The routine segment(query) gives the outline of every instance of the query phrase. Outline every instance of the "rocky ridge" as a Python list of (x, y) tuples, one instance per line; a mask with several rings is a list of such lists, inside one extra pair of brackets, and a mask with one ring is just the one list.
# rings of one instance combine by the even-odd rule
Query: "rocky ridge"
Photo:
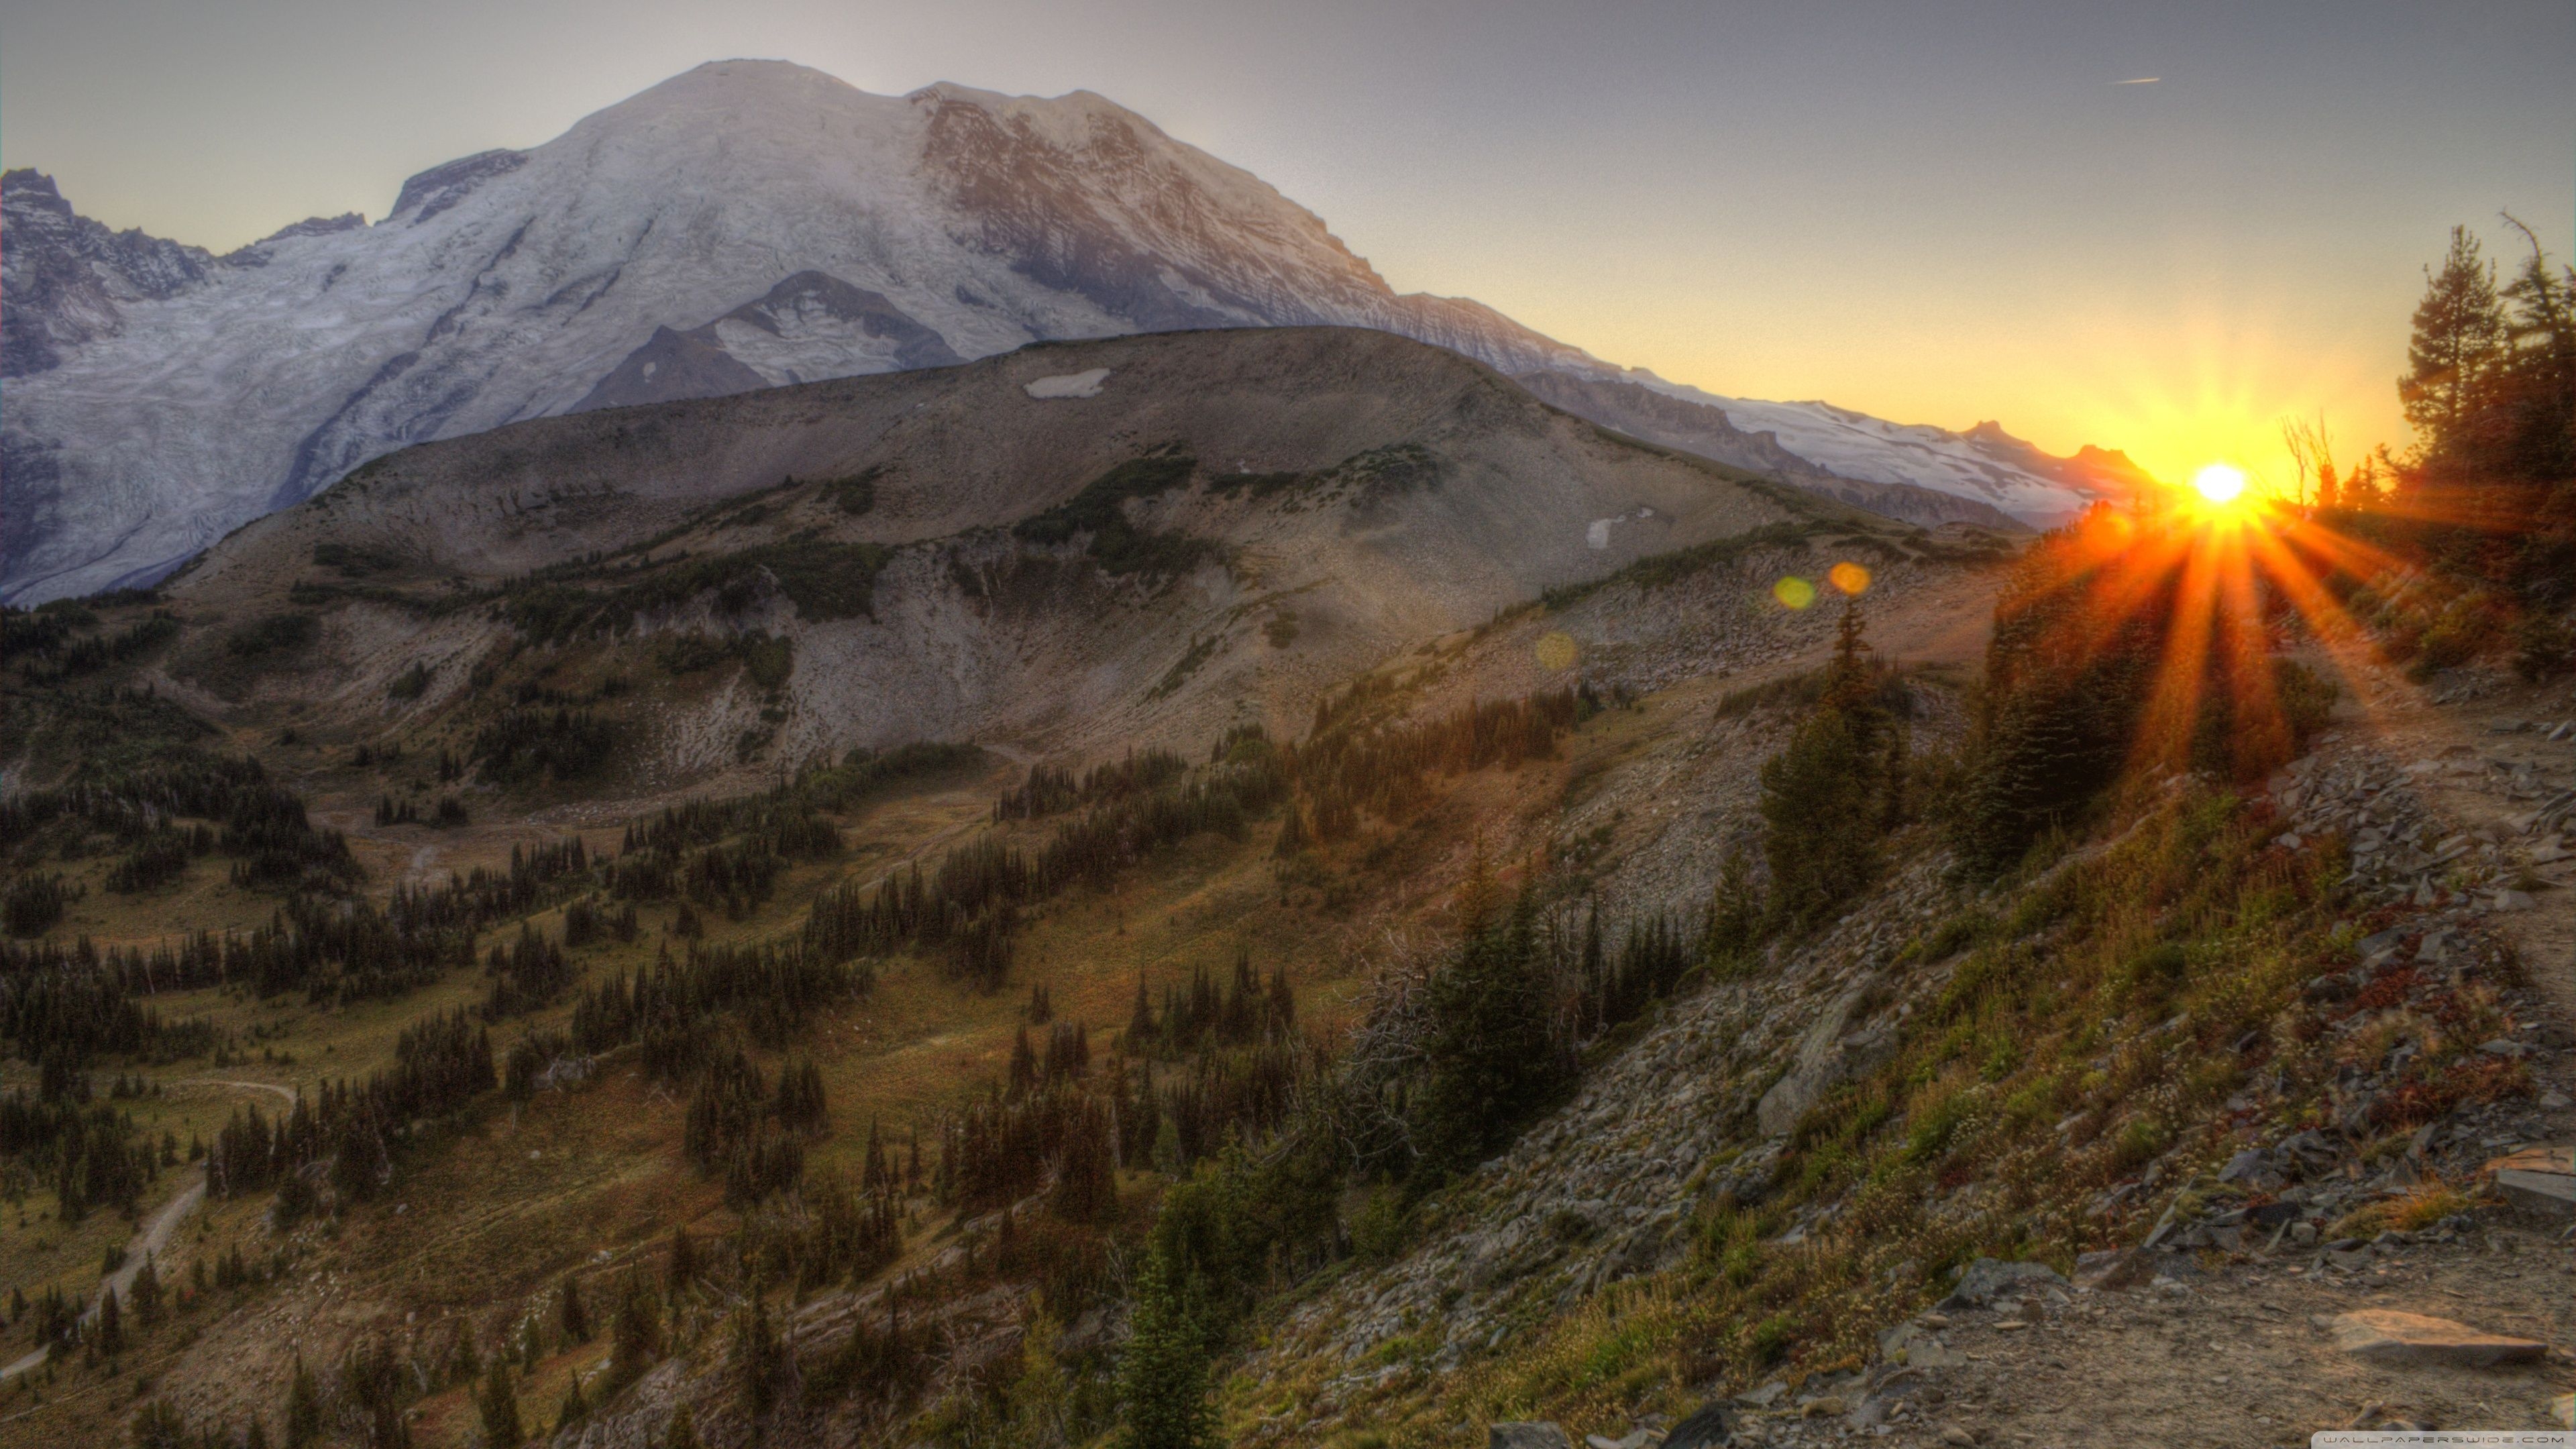
[[(2072, 1281), (2034, 1265), (1979, 1265), (1935, 1312), (1891, 1325), (1864, 1365), (1793, 1382), (1701, 1385), (1699, 1393), (1727, 1405), (1727, 1444), (1826, 1445), (1861, 1435), (1943, 1445), (2016, 1442), (2129, 1443), (2144, 1423), (2200, 1424), (2211, 1443), (2278, 1444), (2296, 1427), (2549, 1422), (2550, 1379), (2505, 1366), (2347, 1353), (2334, 1346), (2356, 1330), (2332, 1309), (2391, 1300), (2526, 1332), (2563, 1364), (2576, 1327), (2563, 1286), (2571, 1205), (2543, 1191), (2491, 1195), (2499, 1160), (2554, 1172), (2561, 1164), (2528, 1148), (2576, 1132), (2565, 1007), (2526, 979), (2497, 923), (2532, 904), (2511, 884), (2524, 852), (2452, 828), (2405, 784), (2445, 766), (2402, 762), (2361, 731), (2341, 731), (2275, 778), (2272, 797), (2294, 851), (2380, 832), (2390, 847), (2356, 852), (2353, 879), (2382, 904), (2353, 930), (2357, 964), (2313, 978), (2306, 998), (2329, 1005), (2339, 1060), (2324, 1126), (2241, 1139), (2231, 1155), (2204, 1165), (2169, 1154), (2094, 1202), (2091, 1214), (2141, 1224), (2134, 1246), (2087, 1256)], [(1789, 1128), (1822, 1093), (1882, 1061), (1887, 1027), (1940, 988), (1951, 962), (1890, 971), (1896, 949), (1958, 904), (1936, 861), (1917, 861), (1859, 913), (1752, 981), (1722, 981), (1671, 1005), (1650, 1029), (1591, 1072), (1576, 1099), (1431, 1207), (1420, 1246), (1395, 1263), (1334, 1281), (1288, 1311), (1241, 1370), (1244, 1398), (1297, 1404), (1258, 1423), (1255, 1441), (1303, 1442), (1368, 1425), (1388, 1401), (1512, 1351), (1534, 1327), (1609, 1300), (1603, 1290), (1682, 1262), (1700, 1205), (1726, 1196), (1760, 1197)], [(2437, 1103), (2392, 1156), (2384, 1123), (2421, 1045), (2388, 1034), (2390, 1020), (2457, 1020), (2490, 1024), (2466, 1069), (2530, 1072), (2535, 1094)], [(2104, 1368), (2126, 1339), (2251, 1333), (2286, 1339), (2259, 1358), (2187, 1354), (2201, 1388), (2173, 1392), (2171, 1375)], [(1670, 1416), (1645, 1415), (1590, 1435), (1593, 1449), (1681, 1442)], [(2257, 1082), (2225, 1106), (2235, 1121), (2277, 1121), (2281, 1084)], [(2387, 1214), (2448, 1189), (2468, 1192), (2419, 1227), (2393, 1226)], [(1554, 1425), (1495, 1425), (1493, 1444), (1566, 1442)], [(2509, 790), (2554, 800), (2539, 772), (2478, 767)], [(2123, 1418), (2076, 1414), (2107, 1378)], [(2494, 1283), (2498, 1262), (2528, 1264), (2523, 1288)], [(1776, 1240), (1794, 1245), (1813, 1223), (1802, 1218)]]

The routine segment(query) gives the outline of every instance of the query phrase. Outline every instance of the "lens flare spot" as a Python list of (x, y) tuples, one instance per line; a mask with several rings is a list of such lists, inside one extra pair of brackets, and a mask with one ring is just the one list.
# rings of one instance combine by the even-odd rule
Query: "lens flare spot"
[(1784, 606), (1793, 610), (1802, 610), (1813, 604), (1816, 594), (1815, 586), (1805, 579), (1795, 576), (1786, 576), (1774, 584), (1772, 592), (1776, 600)]
[(1578, 661), (1580, 652), (1576, 641), (1569, 635), (1561, 631), (1551, 631), (1540, 637), (1535, 646), (1536, 660), (1542, 668), (1551, 672), (1559, 672), (1573, 667)]
[(1832, 566), (1828, 573), (1828, 580), (1837, 589), (1847, 595), (1857, 596), (1868, 589), (1872, 580), (1871, 573), (1866, 567), (1850, 561), (1842, 561)]
[(2247, 480), (2243, 470), (2224, 463), (2212, 463), (2202, 468), (2193, 478), (2193, 487), (2203, 500), (2212, 505), (2223, 506), (2234, 503), (2244, 492)]

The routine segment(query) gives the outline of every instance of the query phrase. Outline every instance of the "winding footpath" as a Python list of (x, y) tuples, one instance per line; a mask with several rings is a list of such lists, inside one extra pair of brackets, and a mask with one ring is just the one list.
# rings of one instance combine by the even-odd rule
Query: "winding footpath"
[[(85, 1324), (95, 1321), (106, 1290), (111, 1288), (122, 1298), (130, 1296), (132, 1282), (144, 1263), (160, 1256), (181, 1224), (203, 1200), (207, 1187), (204, 1167), (198, 1167), (193, 1180), (142, 1224), (127, 1246), (120, 1266), (102, 1279), (100, 1292), (93, 1297), (79, 1320)], [(226, 1088), (273, 1094), (291, 1106), (297, 1095), (285, 1087), (253, 1081), (200, 1078), (178, 1082), (174, 1086)], [(0, 1383), (45, 1364), (50, 1348), (40, 1347), (0, 1369)]]

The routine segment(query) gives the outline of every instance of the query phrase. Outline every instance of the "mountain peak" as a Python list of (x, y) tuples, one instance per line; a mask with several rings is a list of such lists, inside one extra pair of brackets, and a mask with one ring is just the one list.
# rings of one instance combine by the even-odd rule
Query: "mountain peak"
[[(711, 60), (593, 113), (541, 145), (484, 150), (416, 173), (374, 226), (349, 217), (300, 222), (216, 265), (210, 255), (80, 220), (40, 172), (10, 172), (5, 339), (12, 505), (0, 595), (25, 601), (156, 577), (236, 525), (301, 499), (390, 449), (591, 405), (689, 396), (981, 358), (1038, 342), (1132, 333), (1271, 326), (1365, 327), (1441, 346), (1511, 375), (1547, 370), (1610, 378), (1615, 368), (1470, 300), (1397, 293), (1313, 211), (1094, 91), (1018, 97), (946, 80), (888, 97), (784, 59)], [(2073, 495), (2003, 459), (1842, 410), (1749, 411), (1730, 403), (1737, 425), (1846, 476), (1928, 485), (2016, 512), (2052, 513)], [(193, 359), (190, 386), (162, 388), (171, 356)]]

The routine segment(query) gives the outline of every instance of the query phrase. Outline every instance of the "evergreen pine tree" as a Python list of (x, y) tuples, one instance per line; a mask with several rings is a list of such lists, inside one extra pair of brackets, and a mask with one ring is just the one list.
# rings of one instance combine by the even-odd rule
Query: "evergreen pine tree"
[(1802, 928), (1821, 924), (1870, 881), (1877, 868), (1878, 805), (1871, 788), (1874, 766), (1849, 712), (1826, 702), (1801, 724), (1785, 748), (1762, 765), (1759, 809), (1766, 823), (1765, 856), (1771, 871), (1771, 909), (1781, 923)]
[(1765, 910), (1747, 852), (1739, 847), (1730, 851), (1722, 864), (1709, 915), (1705, 952), (1713, 962), (1736, 966), (1750, 959), (1761, 937)]
[(2478, 404), (2480, 391), (2490, 382), (2505, 353), (2506, 321), (2490, 264), (2484, 260), (2478, 240), (2463, 227), (2453, 227), (2448, 251), (2438, 272), (2427, 269), (2427, 290), (2415, 313), (2407, 373), (2398, 380), (2400, 400), (2408, 419), (2428, 441), (2430, 453), (2439, 454), (2466, 442), (2462, 427)]
[(130, 1294), (138, 1320), (147, 1329), (158, 1322), (163, 1304), (163, 1289), (152, 1257), (148, 1252), (131, 1283)]
[(310, 1449), (319, 1442), (322, 1431), (322, 1408), (316, 1382), (310, 1368), (301, 1358), (300, 1351), (296, 1354), (283, 1420), (284, 1449)]
[(665, 1268), (665, 1286), (667, 1292), (674, 1294), (695, 1282), (701, 1271), (694, 1240), (685, 1226), (674, 1228)]
[(694, 1411), (690, 1405), (683, 1403), (674, 1407), (662, 1449), (700, 1449), (700, 1440), (696, 1432)]
[(1148, 1251), (1139, 1267), (1131, 1313), (1131, 1336), (1120, 1363), (1120, 1387), (1125, 1417), (1122, 1449), (1213, 1449), (1216, 1427), (1208, 1393), (1209, 1367), (1205, 1337), (1183, 1307), (1167, 1256), (1159, 1248)]
[(560, 1282), (557, 1303), (557, 1325), (562, 1343), (568, 1347), (589, 1342), (592, 1333), (576, 1277), (568, 1272)]
[(525, 1440), (525, 1430), (506, 1362), (496, 1358), (490, 1367), (476, 1400), (486, 1449), (519, 1449)]
[[(1433, 1171), (1449, 1171), (1469, 1166), (1502, 1140), (1555, 1089), (1560, 1063), (1549, 1034), (1547, 990), (1535, 928), (1535, 903), (1526, 891), (1500, 919), (1471, 897), (1469, 919), (1481, 925), (1432, 975), (1428, 984), (1429, 1028), (1424, 1045), (1426, 1075), (1420, 1098), (1422, 1154)], [(1490, 895), (1490, 879), (1480, 888), (1471, 876), (1471, 889)]]

